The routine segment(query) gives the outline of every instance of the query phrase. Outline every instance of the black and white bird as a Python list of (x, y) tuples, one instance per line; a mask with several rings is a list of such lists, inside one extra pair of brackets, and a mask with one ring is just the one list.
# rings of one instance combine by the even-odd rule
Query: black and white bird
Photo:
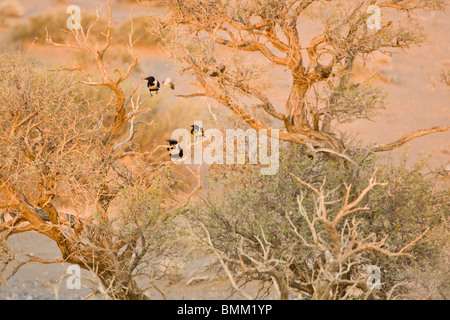
[(171, 139), (166, 141), (169, 142), (170, 147), (166, 149), (169, 151), (171, 158), (175, 158), (175, 159), (184, 157), (183, 156), (183, 150), (176, 139)]
[(200, 136), (198, 135), (202, 134), (200, 135), (204, 137), (204, 132), (203, 128), (195, 124), (193, 125), (191, 125), (191, 134), (193, 134), (195, 136)]
[(170, 147), (171, 148), (166, 149), (168, 150), (179, 143), (178, 142), (176, 139), (171, 139), (169, 140), (165, 140), (169, 143)]
[(166, 86), (173, 90), (175, 89), (175, 84), (174, 86), (173, 79), (171, 78), (166, 78), (163, 83)]
[(153, 91), (154, 92), (158, 93), (158, 92), (160, 88), (160, 82), (152, 76), (145, 78), (145, 80), (149, 81), (147, 82), (147, 86), (150, 92), (150, 94), (151, 96)]
[(227, 67), (223, 64), (221, 64), (217, 66), (212, 67), (214, 68), (209, 68), (205, 69), (205, 73), (209, 75), (211, 77), (217, 77), (220, 75), (218, 74), (224, 73), (224, 72), (226, 68)]

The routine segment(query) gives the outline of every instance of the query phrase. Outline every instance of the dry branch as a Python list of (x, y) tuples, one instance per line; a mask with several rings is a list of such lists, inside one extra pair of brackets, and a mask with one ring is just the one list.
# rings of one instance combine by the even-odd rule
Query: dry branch
[[(420, 42), (421, 36), (414, 27), (403, 28), (402, 23), (409, 23), (412, 19), (412, 11), (422, 9), (441, 10), (445, 5), (444, 0), (428, 1), (388, 1), (380, 3), (373, 1), (344, 2), (329, 1), (339, 19), (322, 19), (322, 31), (313, 37), (308, 43), (304, 44), (306, 36), (298, 28), (299, 20), (309, 9), (323, 11), (321, 1), (305, 1), (271, 0), (264, 4), (217, 0), (205, 1), (189, 0), (185, 1), (167, 0), (163, 3), (170, 9), (166, 19), (155, 18), (163, 29), (171, 29), (170, 37), (162, 37), (167, 49), (180, 63), (183, 73), (188, 73), (196, 78), (196, 86), (202, 88), (201, 92), (179, 95), (186, 98), (201, 96), (211, 97), (229, 109), (252, 128), (270, 130), (275, 127), (269, 119), (282, 120), (284, 127), (280, 132), (280, 140), (311, 146), (317, 152), (324, 153), (342, 163), (351, 163), (358, 167), (352, 155), (353, 145), (346, 146), (343, 140), (337, 136), (335, 128), (341, 119), (369, 118), (371, 110), (377, 108), (370, 99), (363, 103), (350, 95), (339, 108), (332, 108), (331, 104), (336, 103), (339, 95), (360, 89), (352, 81), (352, 67), (356, 59), (378, 51), (383, 53), (393, 49), (403, 49)], [(291, 91), (284, 103), (285, 111), (274, 111), (272, 99), (265, 93), (265, 79), (249, 67), (246, 58), (250, 52), (259, 53), (271, 66), (283, 66), (290, 75), (285, 77)], [(386, 21), (379, 30), (370, 33), (366, 23), (369, 16), (366, 8), (375, 3), (383, 10), (408, 11), (408, 16), (400, 15), (398, 21)], [(428, 134), (448, 129), (441, 127), (413, 132), (390, 144), (374, 148), (373, 152), (388, 151), (399, 147), (407, 141)], [(220, 46), (233, 49), (238, 58), (228, 59), (223, 69), (219, 67), (219, 55), (215, 48)], [(268, 117), (257, 116), (247, 109), (246, 99), (253, 100)], [(313, 104), (312, 92), (321, 95)], [(382, 103), (382, 97), (374, 95), (378, 102)], [(368, 96), (366, 92), (360, 96)], [(305, 52), (309, 59), (305, 59)], [(206, 38), (202, 37), (204, 31)]]

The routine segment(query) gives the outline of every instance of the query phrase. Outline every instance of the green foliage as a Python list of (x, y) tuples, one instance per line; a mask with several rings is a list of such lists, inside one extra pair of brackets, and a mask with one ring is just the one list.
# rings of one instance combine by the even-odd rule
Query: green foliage
[(371, 209), (353, 214), (360, 223), (359, 229), (364, 237), (374, 234), (378, 240), (385, 239), (391, 252), (397, 252), (430, 227), (428, 234), (408, 251), (417, 258), (391, 258), (379, 253), (365, 255), (368, 263), (381, 267), (383, 288), (389, 288), (396, 283), (416, 277), (410, 271), (428, 268), (435, 269), (440, 263), (441, 251), (448, 243), (448, 212), (450, 212), (450, 196), (449, 191), (436, 188), (432, 180), (423, 173), (423, 164), (419, 164), (411, 169), (406, 169), (405, 164), (380, 166), (376, 158), (366, 161), (357, 178), (353, 178), (353, 168), (344, 169), (326, 158), (319, 157), (311, 159), (306, 156), (300, 147), (292, 147), (281, 152), (280, 171), (274, 176), (260, 176), (258, 171), (250, 167), (241, 172), (237, 171), (229, 172), (225, 169), (218, 168), (210, 177), (211, 190), (207, 195), (206, 204), (197, 206), (192, 217), (194, 221), (203, 223), (209, 231), (215, 247), (233, 257), (237, 257), (239, 244), (244, 243), (244, 251), (252, 255), (260, 249), (256, 238), (263, 239), (263, 234), (272, 245), (272, 252), (277, 259), (287, 259), (293, 257), (292, 266), (302, 267), (315, 257), (316, 253), (297, 238), (285, 215), (291, 213), (291, 218), (300, 233), (308, 242), (312, 240), (306, 223), (298, 212), (297, 196), (304, 195), (303, 205), (310, 214), (316, 209), (313, 193), (293, 178), (291, 173), (318, 189), (326, 181), (327, 190), (331, 190), (328, 207), (332, 219), (342, 205), (345, 193), (342, 183), (351, 185), (350, 201), (354, 200), (367, 185), (367, 181), (378, 166), (378, 182), (388, 182), (387, 186), (374, 188), (360, 205), (367, 206)]
[(174, 236), (175, 228), (172, 222), (172, 212), (167, 209), (167, 205), (162, 194), (166, 189), (165, 185), (170, 178), (161, 176), (159, 181), (154, 181), (150, 187), (139, 185), (129, 186), (122, 188), (116, 200), (117, 212), (116, 217), (112, 219), (112, 226), (116, 225), (121, 239), (128, 238), (133, 239), (137, 234), (141, 234), (145, 242), (146, 249), (151, 249), (150, 251), (154, 252), (161, 249)]
[(371, 119), (376, 113), (378, 111), (385, 108), (384, 101), (386, 94), (380, 89), (371, 86), (365, 83), (357, 84), (349, 83), (331, 90), (330, 96), (331, 96), (329, 104), (328, 111), (338, 123), (346, 123), (354, 121), (356, 119)]
[[(23, 158), (24, 151), (29, 157), (31, 164), (24, 161), (24, 165), (31, 165), (25, 174), (31, 174), (34, 166), (39, 171), (39, 165), (47, 160), (57, 172), (59, 166), (67, 169), (66, 165), (78, 163), (81, 161), (71, 161), (80, 158), (76, 154), (68, 154), (64, 159), (59, 159), (62, 149), (58, 149), (68, 133), (71, 127), (82, 135), (79, 142), (94, 143), (88, 135), (94, 135), (93, 130), (95, 119), (92, 107), (95, 102), (86, 100), (81, 93), (69, 88), (69, 80), (60, 75), (50, 72), (43, 72), (31, 58), (22, 54), (6, 55), (0, 55), (0, 71), (3, 75), (0, 79), (0, 111), (0, 130), (5, 138), (0, 140), (0, 163), (5, 166), (12, 166), (17, 165), (17, 159)], [(28, 117), (32, 119), (37, 123), (26, 131), (20, 130), (13, 131), (15, 124)]]
[[(77, 255), (73, 262), (90, 269), (93, 258), (105, 265), (103, 271), (96, 271), (105, 286), (105, 274), (112, 274), (120, 290), (131, 290), (127, 285), (137, 290), (132, 298), (143, 298), (141, 290), (135, 288), (133, 277), (141, 275), (142, 269), (154, 263), (151, 258), (160, 255), (170, 238), (171, 232), (175, 230), (170, 223), (172, 210), (175, 206), (173, 198), (171, 172), (166, 166), (154, 166), (148, 163), (152, 160), (137, 156), (128, 161), (119, 158), (119, 153), (124, 149), (114, 150), (102, 142), (102, 125), (107, 126), (107, 120), (100, 121), (100, 110), (105, 106), (94, 98), (87, 98), (66, 74), (42, 70), (27, 54), (0, 54), (0, 105), (0, 176), (3, 185), (2, 190), (2, 209), (17, 210), (15, 203), (5, 205), (5, 198), (13, 197), (7, 190), (17, 192), (14, 199), (21, 197), (27, 199), (23, 192), (33, 193), (29, 198), (35, 208), (45, 206), (37, 200), (52, 192), (52, 196), (46, 199), (46, 204), (56, 211), (56, 215), (46, 214), (51, 217), (65, 217), (59, 210), (57, 200), (77, 212), (77, 217), (70, 215), (68, 223), (60, 220), (59, 226), (68, 232), (60, 237), (72, 242), (70, 257)], [(5, 225), (5, 211), (2, 210), (0, 227), (4, 237)], [(118, 297), (121, 293), (107, 292), (113, 297)], [(0, 263), (0, 279), (5, 271)], [(43, 224), (39, 223), (35, 231), (46, 233), (39, 229)], [(79, 218), (78, 213), (84, 212), (85, 216)], [(3, 249), (0, 243), (0, 256)]]

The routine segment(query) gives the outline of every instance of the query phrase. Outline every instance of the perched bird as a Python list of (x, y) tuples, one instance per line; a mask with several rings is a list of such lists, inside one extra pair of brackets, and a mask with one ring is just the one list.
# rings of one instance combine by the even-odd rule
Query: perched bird
[(332, 67), (325, 68), (325, 67), (318, 63), (316, 67), (317, 70), (320, 74), (322, 78), (326, 79), (330, 76), (332, 71)]
[(201, 132), (201, 136), (205, 137), (204, 136), (204, 132), (203, 128), (198, 126), (199, 125), (193, 124), (195, 125), (191, 125), (191, 134), (193, 134), (195, 136), (200, 135)]
[(183, 156), (183, 150), (180, 145), (179, 145), (177, 140), (173, 139), (168, 140), (166, 141), (169, 142), (170, 147), (166, 149), (171, 152), (170, 153), (171, 158), (175, 158), (175, 159), (184, 157)]
[(174, 146), (170, 148), (169, 147), (170, 153), (170, 155), (172, 159), (178, 159), (183, 157), (183, 150), (180, 146), (179, 144), (178, 144)]
[(157, 94), (158, 93), (160, 86), (160, 82), (157, 80), (152, 76), (146, 78), (144, 79), (148, 81), (147, 86), (149, 90), (151, 95), (154, 90)]
[(180, 148), (178, 144), (179, 150), (178, 157), (181, 158), (183, 157), (183, 150), (181, 147)]
[(220, 65), (214, 67), (210, 69), (205, 69), (205, 73), (206, 73), (211, 77), (218, 77), (220, 73), (224, 73), (226, 66), (224, 64), (220, 64)]
[(163, 83), (165, 85), (173, 90), (175, 89), (175, 84), (174, 86), (173, 79), (171, 78), (166, 78)]
[[(171, 147), (177, 145), (178, 143), (178, 141), (174, 139), (169, 139), (171, 140), (166, 140), (169, 144)], [(170, 150), (170, 148), (167, 149)]]

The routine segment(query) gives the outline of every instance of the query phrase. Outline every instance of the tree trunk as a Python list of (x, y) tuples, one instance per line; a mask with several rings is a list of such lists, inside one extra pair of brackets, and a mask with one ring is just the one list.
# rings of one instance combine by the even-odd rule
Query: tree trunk
[(95, 271), (94, 273), (100, 280), (108, 295), (115, 300), (149, 300), (149, 298), (137, 284), (133, 278), (129, 266), (125, 260), (118, 259), (115, 252), (103, 249), (87, 248), (76, 248), (72, 245), (69, 252), (63, 251), (60, 245), (60, 249), (67, 261), (66, 262), (78, 265), (82, 268), (89, 271)]
[(287, 102), (286, 109), (289, 119), (291, 123), (294, 127), (301, 128), (310, 128), (307, 117), (307, 113), (305, 101), (305, 97), (309, 87), (308, 83), (302, 81), (294, 80), (292, 88)]
[(323, 132), (312, 128), (308, 120), (305, 99), (306, 94), (310, 87), (306, 81), (300, 80), (296, 80), (294, 77), (294, 82), (286, 106), (288, 117), (293, 127), (289, 131), (301, 133), (313, 139), (318, 144), (320, 144), (337, 152), (342, 152), (345, 148), (343, 142), (329, 132)]

